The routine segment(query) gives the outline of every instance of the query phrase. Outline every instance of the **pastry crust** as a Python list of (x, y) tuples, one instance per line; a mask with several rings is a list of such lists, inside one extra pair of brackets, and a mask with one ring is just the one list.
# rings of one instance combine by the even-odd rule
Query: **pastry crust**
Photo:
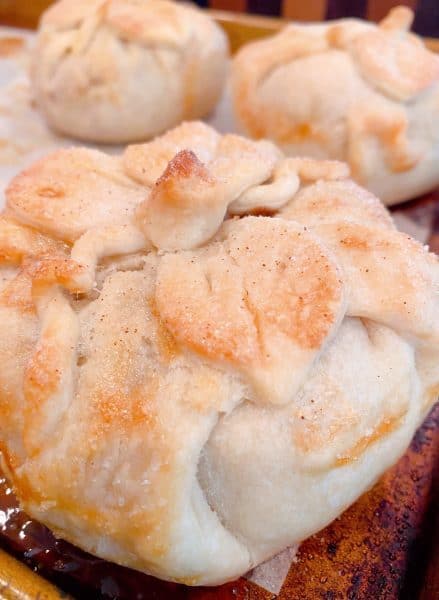
[[(380, 200), (350, 180), (348, 167), (338, 162), (284, 157), (272, 144), (219, 134), (198, 123), (187, 123), (150, 143), (128, 148), (122, 159), (79, 149), (48, 156), (12, 181), (8, 193), (8, 213), (0, 219), (0, 321), (7, 325), (0, 336), (0, 449), (16, 494), (25, 510), (64, 538), (97, 555), (159, 577), (191, 585), (216, 584), (233, 579), (289, 545), (296, 544), (334, 519), (400, 457), (433, 401), (439, 382), (439, 258), (398, 230)], [(63, 190), (45, 210), (39, 192), (55, 181)]]
[(438, 100), (439, 88), (439, 57), (425, 47), (421, 39), (409, 32), (414, 13), (406, 7), (397, 7), (377, 26), (357, 20), (348, 19), (324, 24), (290, 25), (272, 38), (247, 45), (238, 53), (233, 62), (232, 84), (235, 112), (245, 131), (255, 138), (267, 137), (274, 140), (288, 153), (348, 161), (355, 180), (377, 194), (387, 205), (409, 199), (427, 191), (439, 184), (437, 169), (439, 130)]
[(88, 1), (59, 0), (44, 13), (40, 24), (32, 70), (33, 87), (38, 104), (51, 127), (74, 138), (105, 143), (124, 143), (148, 139), (176, 125), (185, 119), (204, 117), (213, 109), (222, 91), (228, 63), (228, 46), (226, 36), (213, 20), (195, 7), (165, 0), (156, 0), (152, 3), (147, 0), (94, 0)]
[(58, 150), (34, 164), (14, 178), (6, 190), (6, 206), (20, 221), (70, 243), (91, 227), (127, 223), (135, 209), (145, 198), (149, 189), (138, 185), (125, 175), (119, 158), (113, 157), (98, 151), (84, 148), (71, 148)]

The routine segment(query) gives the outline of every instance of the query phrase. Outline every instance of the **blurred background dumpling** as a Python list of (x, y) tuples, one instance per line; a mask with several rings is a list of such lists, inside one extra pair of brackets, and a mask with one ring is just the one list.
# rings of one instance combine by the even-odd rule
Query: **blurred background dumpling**
[(49, 8), (41, 17), (32, 71), (34, 91), (38, 105), (52, 128), (67, 135), (94, 142), (119, 143), (147, 139), (160, 133), (184, 120), (207, 115), (214, 107), (222, 90), (228, 62), (228, 43), (225, 35), (212, 19), (197, 8), (164, 0), (61, 0)]
[(241, 127), (254, 138), (270, 138), (277, 142), (287, 154), (343, 160), (349, 163), (353, 177), (361, 184), (380, 197), (385, 204), (392, 204), (412, 198), (430, 190), (439, 184), (438, 160), (439, 156), (439, 56), (428, 50), (420, 38), (409, 32), (414, 12), (402, 6), (392, 10), (378, 25), (355, 19), (346, 19), (317, 24), (290, 24), (274, 37), (244, 46), (234, 60), (232, 80), (235, 112)]

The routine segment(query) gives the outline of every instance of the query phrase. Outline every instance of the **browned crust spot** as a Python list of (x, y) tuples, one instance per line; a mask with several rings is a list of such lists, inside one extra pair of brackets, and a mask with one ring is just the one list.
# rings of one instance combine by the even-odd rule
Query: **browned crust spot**
[(336, 466), (343, 466), (351, 463), (359, 459), (361, 455), (365, 452), (370, 445), (397, 429), (401, 423), (403, 415), (399, 415), (389, 419), (384, 419), (370, 434), (363, 437), (351, 448), (343, 453), (343, 454), (337, 457), (336, 462)]
[(24, 38), (16, 36), (6, 36), (4, 37), (0, 37), (0, 58), (6, 58), (11, 57), (17, 54), (22, 50), (25, 45), (25, 41)]

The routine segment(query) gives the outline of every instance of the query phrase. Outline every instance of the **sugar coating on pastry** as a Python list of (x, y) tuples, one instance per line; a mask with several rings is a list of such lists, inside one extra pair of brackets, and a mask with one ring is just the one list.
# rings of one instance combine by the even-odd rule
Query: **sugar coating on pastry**
[(125, 174), (119, 159), (95, 150), (83, 148), (60, 149), (32, 165), (14, 178), (6, 190), (6, 206), (23, 222), (71, 243), (91, 227), (129, 222), (131, 216), (137, 206), (144, 200), (148, 190), (144, 186), (140, 186)]
[[(350, 179), (348, 166), (335, 161), (285, 157), (273, 144), (220, 134), (199, 123), (186, 123), (150, 143), (129, 147), (121, 158), (79, 149), (48, 156), (10, 182), (6, 212), (0, 219), (0, 361), (0, 455), (22, 508), (63, 538), (99, 556), (164, 579), (192, 585), (213, 585), (234, 579), (290, 545), (299, 543), (328, 524), (372, 485), (404, 452), (439, 392), (439, 261), (429, 250), (395, 229), (391, 216), (377, 198)], [(63, 193), (40, 196), (56, 182)]]
[(420, 37), (409, 32), (413, 17), (411, 9), (401, 6), (394, 9), (377, 25), (354, 19), (349, 19), (319, 24), (290, 24), (273, 37), (244, 46), (233, 59), (232, 84), (235, 113), (241, 126), (251, 137), (274, 139), (288, 155), (306, 155), (321, 159), (334, 159), (349, 162), (353, 178), (375, 194), (386, 204), (392, 204), (415, 197), (439, 185), (439, 176), (436, 166), (439, 154), (439, 56), (427, 49)]
[(214, 108), (222, 91), (228, 65), (228, 41), (221, 28), (208, 16), (194, 6), (165, 0), (92, 0), (88, 1), (58, 0), (42, 16), (39, 28), (31, 73), (34, 92), (38, 105), (50, 126), (61, 133), (84, 140), (107, 143), (124, 143), (149, 139), (175, 126), (183, 120), (204, 117)]

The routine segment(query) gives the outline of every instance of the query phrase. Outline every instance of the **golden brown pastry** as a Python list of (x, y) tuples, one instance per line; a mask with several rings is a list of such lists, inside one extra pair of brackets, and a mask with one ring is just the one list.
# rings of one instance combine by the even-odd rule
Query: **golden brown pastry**
[(33, 89), (39, 106), (51, 127), (72, 137), (96, 142), (119, 143), (148, 139), (186, 119), (203, 117), (213, 109), (222, 90), (228, 63), (228, 46), (226, 36), (211, 18), (193, 6), (165, 0), (59, 0), (43, 14), (39, 29), (32, 70)]
[(425, 47), (421, 39), (409, 31), (413, 18), (413, 12), (408, 7), (396, 7), (378, 26), (353, 19), (306, 25), (290, 24), (274, 37), (246, 45), (236, 56), (233, 63), (232, 84), (236, 116), (245, 131), (254, 138), (270, 138), (277, 142), (287, 154), (312, 156), (318, 158), (343, 160), (349, 163), (355, 180), (372, 191), (387, 205), (412, 198), (439, 185), (439, 173), (437, 166), (439, 155), (439, 57)]
[[(216, 584), (233, 579), (291, 544), (298, 543), (333, 520), (399, 458), (437, 396), (439, 385), (439, 266), (437, 256), (398, 230), (381, 202), (349, 179), (347, 166), (337, 162), (285, 158), (271, 143), (220, 135), (200, 123), (187, 123), (150, 143), (128, 148), (121, 159), (74, 149), (47, 157), (12, 181), (7, 192), (7, 213), (0, 221), (0, 321), (0, 442), (5, 466), (23, 508), (62, 537), (99, 556), (166, 579), (193, 585)], [(55, 180), (62, 193), (46, 193)]]

